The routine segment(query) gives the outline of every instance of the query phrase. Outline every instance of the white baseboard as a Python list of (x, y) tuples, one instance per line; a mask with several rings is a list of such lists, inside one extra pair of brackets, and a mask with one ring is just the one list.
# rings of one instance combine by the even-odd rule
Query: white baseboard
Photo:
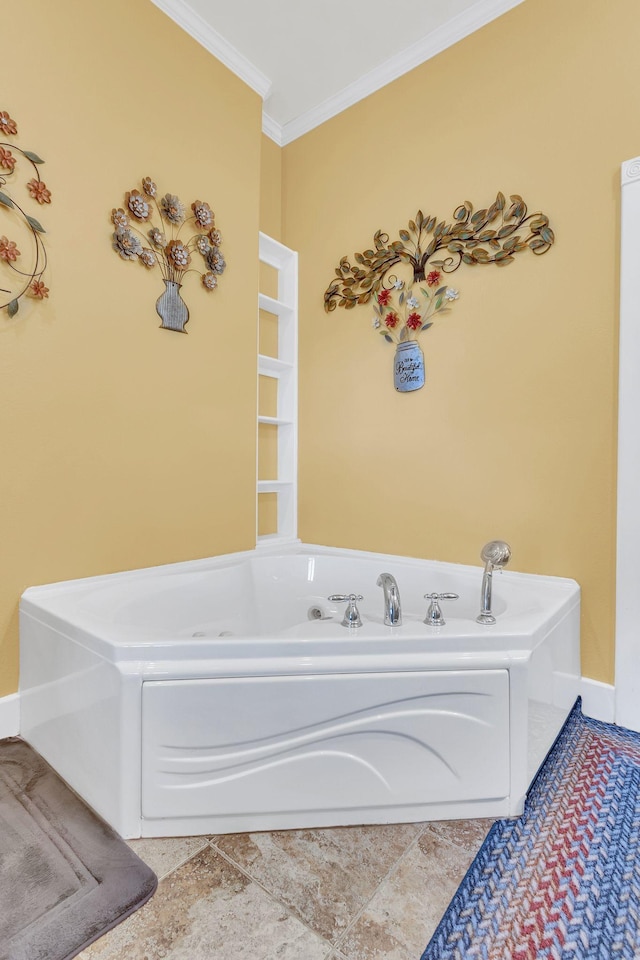
[(20, 702), (19, 693), (15, 693), (10, 695), (0, 698), (0, 739), (18, 735), (20, 728), (20, 711), (19, 704)]
[(594, 719), (610, 723), (615, 721), (615, 686), (583, 677), (580, 686), (580, 693), (582, 697), (582, 710), (585, 715)]

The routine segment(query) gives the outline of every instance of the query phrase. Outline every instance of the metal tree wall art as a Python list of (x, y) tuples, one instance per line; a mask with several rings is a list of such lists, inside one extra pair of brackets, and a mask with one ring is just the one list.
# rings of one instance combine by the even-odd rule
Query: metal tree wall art
[[(42, 238), (45, 231), (39, 220), (27, 213), (23, 206), (22, 196), (14, 192), (10, 196), (9, 189), (17, 185), (18, 175), (26, 166), (26, 176), (32, 175), (30, 180), (23, 184), (26, 194), (40, 205), (51, 203), (51, 192), (40, 178), (39, 167), (44, 161), (34, 152), (20, 148), (12, 138), (18, 135), (17, 124), (6, 111), (0, 111), (0, 209), (8, 222), (6, 235), (0, 230), (0, 310), (6, 309), (9, 317), (14, 317), (18, 312), (20, 299), (26, 294), (40, 300), (48, 297), (49, 291), (42, 278), (47, 264), (46, 250)], [(25, 244), (30, 248), (29, 253), (24, 252), (27, 248)]]
[[(505, 266), (513, 262), (515, 255), (527, 249), (540, 256), (550, 249), (555, 239), (548, 217), (542, 213), (528, 214), (527, 205), (519, 195), (512, 195), (508, 206), (505, 196), (500, 192), (489, 207), (475, 211), (471, 202), (465, 201), (454, 210), (451, 223), (418, 211), (406, 229), (399, 230), (399, 239), (391, 241), (389, 235), (378, 229), (373, 238), (373, 247), (354, 255), (355, 265), (343, 256), (324, 295), (325, 310), (330, 313), (339, 306), (348, 309), (374, 300), (373, 327), (388, 341), (397, 344), (395, 386), (401, 393), (418, 389), (424, 384), (424, 360), (416, 339), (417, 335), (431, 327), (435, 316), (446, 312), (459, 295), (457, 290), (442, 283), (443, 276), (453, 273), (462, 265), (493, 264)], [(406, 282), (391, 272), (396, 267), (405, 268), (411, 278)]]
[[(198, 273), (206, 290), (212, 292), (217, 288), (219, 276), (224, 272), (226, 264), (220, 248), (223, 241), (222, 235), (215, 225), (215, 216), (208, 203), (198, 200), (191, 204), (191, 216), (177, 196), (168, 193), (159, 199), (156, 183), (148, 177), (142, 179), (142, 192), (135, 189), (125, 194), (125, 208), (112, 209), (111, 220), (115, 228), (111, 245), (123, 260), (138, 261), (148, 270), (158, 266), (162, 275), (165, 289), (156, 302), (156, 309), (161, 319), (160, 327), (186, 333), (185, 326), (189, 319), (189, 311), (180, 294), (183, 277), (190, 272)], [(199, 270), (192, 266), (192, 256), (196, 252), (202, 258), (204, 269)], [(179, 236), (185, 227), (191, 227), (192, 234), (187, 238)], [(153, 222), (154, 212), (169, 236)]]

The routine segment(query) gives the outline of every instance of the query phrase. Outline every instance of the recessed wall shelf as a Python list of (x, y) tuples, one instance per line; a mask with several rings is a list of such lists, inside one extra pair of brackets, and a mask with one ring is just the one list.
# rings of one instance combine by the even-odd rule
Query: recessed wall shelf
[(277, 377), (288, 374), (292, 371), (293, 364), (288, 362), (282, 361), (277, 358), (264, 355), (259, 355), (259, 361), (260, 373), (268, 376)]
[(283, 302), (279, 299), (273, 298), (265, 294), (259, 293), (259, 308), (273, 314), (280, 316), (288, 316), (296, 310), (290, 305)]
[(280, 418), (276, 417), (262, 416), (258, 416), (258, 422), (261, 423), (270, 424), (278, 426), (291, 425), (293, 421)]
[(287, 480), (259, 480), (257, 483), (257, 488), (259, 493), (276, 493), (285, 492), (293, 485), (293, 481)]
[(267, 542), (271, 544), (276, 540), (289, 541), (297, 537), (297, 254), (272, 238), (260, 232), (259, 243), (259, 257), (261, 264), (261, 279), (258, 300), (258, 324), (259, 352), (258, 357), (257, 476), (270, 478), (257, 480), (257, 543)]

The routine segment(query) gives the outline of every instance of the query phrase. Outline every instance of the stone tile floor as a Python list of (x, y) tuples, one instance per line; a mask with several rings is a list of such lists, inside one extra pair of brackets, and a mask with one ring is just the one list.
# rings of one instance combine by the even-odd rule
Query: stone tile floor
[(130, 846), (159, 875), (158, 891), (145, 906), (78, 955), (80, 960), (273, 960), (418, 960), (491, 825), (491, 820), (476, 820), (273, 832), (205, 837), (130, 841)]

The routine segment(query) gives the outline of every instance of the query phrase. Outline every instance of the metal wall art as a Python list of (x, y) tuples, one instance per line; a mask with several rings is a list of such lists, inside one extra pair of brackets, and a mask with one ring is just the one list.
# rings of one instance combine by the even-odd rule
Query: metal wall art
[[(512, 262), (516, 254), (528, 248), (536, 255), (547, 253), (556, 238), (544, 213), (528, 214), (526, 204), (519, 195), (511, 195), (509, 206), (501, 192), (489, 207), (475, 212), (471, 203), (466, 201), (457, 207), (450, 223), (418, 212), (414, 220), (409, 221), (408, 229), (399, 230), (399, 240), (390, 241), (389, 235), (380, 230), (375, 233), (372, 248), (354, 255), (355, 266), (343, 257), (324, 295), (325, 310), (330, 313), (339, 306), (350, 309), (373, 300), (374, 311), (373, 326), (388, 342), (396, 344), (394, 379), (398, 392), (415, 391), (424, 385), (424, 358), (416, 337), (431, 327), (436, 316), (446, 313), (460, 294), (442, 280), (455, 271), (462, 265), (491, 264), (505, 266)], [(406, 282), (390, 271), (403, 265), (409, 275)]]
[[(113, 248), (123, 260), (138, 261), (148, 270), (158, 266), (161, 272), (165, 289), (156, 302), (156, 310), (161, 319), (161, 328), (187, 333), (185, 326), (189, 319), (189, 311), (180, 294), (183, 277), (190, 272), (197, 272), (205, 289), (211, 293), (218, 287), (218, 277), (225, 271), (226, 263), (220, 249), (223, 239), (215, 224), (215, 216), (208, 203), (197, 200), (191, 204), (191, 216), (177, 196), (168, 193), (158, 199), (157, 185), (148, 176), (142, 179), (141, 190), (134, 189), (125, 194), (124, 208), (112, 209), (111, 220), (115, 228), (112, 240)], [(204, 271), (191, 266), (194, 253), (200, 254), (204, 265)], [(186, 226), (193, 232), (188, 238), (179, 236)], [(163, 229), (153, 222), (154, 212)]]
[[(20, 299), (26, 294), (40, 300), (48, 297), (49, 291), (42, 278), (47, 265), (47, 256), (42, 237), (45, 231), (39, 220), (27, 213), (21, 204), (25, 202), (19, 194), (10, 195), (9, 189), (17, 185), (18, 172), (26, 173), (23, 186), (29, 197), (40, 205), (51, 203), (51, 192), (40, 178), (39, 167), (44, 161), (34, 152), (20, 148), (12, 138), (18, 135), (17, 124), (6, 111), (0, 111), (0, 209), (8, 220), (7, 235), (0, 231), (0, 310), (6, 309), (10, 319), (18, 313)], [(20, 251), (26, 236), (30, 250), (29, 254)]]

